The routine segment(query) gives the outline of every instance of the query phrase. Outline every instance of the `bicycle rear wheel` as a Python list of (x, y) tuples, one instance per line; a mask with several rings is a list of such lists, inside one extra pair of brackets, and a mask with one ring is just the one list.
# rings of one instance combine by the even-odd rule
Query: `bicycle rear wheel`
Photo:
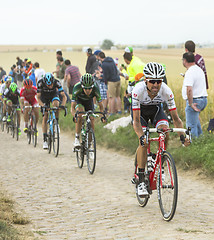
[(5, 122), (2, 121), (1, 124), (1, 128), (2, 132), (4, 132), (4, 128)]
[(18, 121), (18, 115), (16, 110), (15, 115), (15, 124), (14, 128), (15, 126), (16, 139), (18, 142), (19, 138), (19, 126), (20, 128)]
[[(137, 179), (135, 177), (136, 191), (136, 195), (139, 205), (139, 206), (144, 207), (147, 205), (149, 198), (149, 196), (143, 198), (138, 195), (138, 189), (137, 191), (138, 183), (139, 183)], [(135, 157), (135, 174), (136, 176), (138, 172), (137, 159), (137, 154)]]
[(29, 122), (30, 124), (28, 128), (27, 136), (28, 144), (32, 143), (31, 142), (31, 138), (32, 128), (32, 116), (29, 117)]
[(58, 122), (55, 118), (53, 121), (53, 140), (52, 138), (53, 144), (53, 150), (56, 158), (58, 156), (59, 152), (59, 127)]
[(165, 221), (170, 221), (174, 216), (176, 210), (178, 194), (178, 188), (177, 173), (175, 163), (172, 157), (168, 152), (164, 152), (164, 153), (161, 160), (162, 169), (159, 168), (158, 175), (157, 187), (158, 193), (158, 199), (161, 212)]
[(86, 157), (88, 169), (90, 174), (93, 174), (95, 169), (96, 163), (96, 144), (95, 135), (93, 130), (92, 128), (87, 132), (86, 137), (86, 143), (88, 143), (88, 145), (86, 151)]
[(32, 137), (32, 141), (35, 148), (37, 144), (37, 135), (38, 135), (36, 123), (36, 119), (34, 115), (32, 117), (32, 132), (31, 130)]
[(11, 133), (13, 138), (15, 138), (16, 130), (16, 119), (17, 117), (15, 113), (13, 115), (12, 113), (11, 122), (11, 131), (12, 129)]

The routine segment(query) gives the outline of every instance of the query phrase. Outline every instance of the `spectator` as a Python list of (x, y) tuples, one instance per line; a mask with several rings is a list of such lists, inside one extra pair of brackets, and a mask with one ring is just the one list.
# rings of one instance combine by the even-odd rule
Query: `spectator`
[(25, 72), (26, 76), (26, 77), (31, 75), (32, 73), (33, 64), (32, 63), (30, 58), (28, 58), (26, 62), (26, 68), (24, 72)]
[(97, 50), (94, 52), (94, 56), (95, 55), (98, 62), (99, 63), (98, 70), (95, 70), (96, 74), (95, 73), (95, 78), (100, 90), (100, 94), (102, 99), (103, 104), (105, 113), (107, 113), (107, 106), (108, 102), (107, 95), (107, 82), (105, 82), (105, 80), (103, 76), (103, 71), (101, 67), (101, 60), (100, 62), (98, 54), (102, 51), (101, 50)]
[(206, 89), (210, 88), (209, 87), (208, 84), (208, 80), (205, 64), (204, 60), (202, 56), (198, 54), (195, 54), (195, 43), (191, 40), (187, 41), (185, 43), (185, 51), (187, 52), (191, 52), (193, 53), (195, 57), (195, 61), (196, 65), (198, 65), (203, 71), (205, 75), (206, 83)]
[(186, 116), (186, 125), (187, 127), (191, 127), (191, 131), (193, 136), (198, 137), (202, 132), (199, 116), (200, 112), (206, 107), (207, 103), (207, 95), (206, 86), (205, 75), (203, 71), (200, 67), (195, 64), (195, 60), (194, 55), (192, 52), (187, 52), (183, 54), (183, 64), (185, 68), (187, 68), (184, 79), (182, 90), (182, 95), (184, 100), (186, 100), (186, 110), (185, 108)]
[(15, 58), (17, 59), (16, 65), (16, 69), (17, 79), (18, 88), (21, 88), (22, 87), (23, 75), (22, 77), (23, 66), (23, 62), (19, 57)]
[(107, 81), (108, 88), (109, 106), (109, 112), (111, 116), (114, 112), (115, 114), (115, 109), (117, 109), (119, 114), (121, 114), (121, 105), (120, 90), (121, 92), (120, 83), (120, 78), (118, 72), (118, 70), (113, 59), (110, 57), (105, 57), (105, 56), (104, 52), (100, 52), (98, 56), (102, 63), (101, 67), (103, 71), (103, 76), (105, 80), (106, 81)]
[(16, 64), (18, 68), (18, 65), (21, 69), (22, 67), (22, 62), (23, 62), (20, 58), (20, 57), (15, 58), (17, 59), (17, 60)]
[(67, 59), (66, 61), (65, 59), (65, 64), (66, 68), (65, 73), (64, 81), (67, 85), (68, 91), (69, 89), (69, 94), (72, 94), (73, 89), (74, 85), (80, 81), (80, 79), (81, 75), (78, 67), (73, 65), (71, 65), (71, 63), (69, 59)]
[(143, 73), (143, 70), (145, 66), (145, 63), (142, 62), (141, 59), (135, 56), (134, 56), (130, 53), (125, 52), (123, 56), (124, 58), (125, 63), (128, 65), (127, 70), (128, 77), (125, 79), (130, 81), (128, 82), (134, 82), (135, 78), (135, 76), (139, 73)]
[(133, 48), (131, 47), (126, 47), (125, 49), (125, 53), (131, 53), (132, 56), (133, 54)]
[(59, 69), (58, 76), (59, 76), (58, 78), (60, 81), (63, 88), (66, 93), (68, 92), (67, 89), (67, 85), (64, 81), (65, 72), (66, 68), (63, 57), (62, 56), (58, 56), (57, 59), (57, 60), (59, 64)]
[(36, 83), (36, 85), (38, 81), (45, 76), (45, 70), (41, 68), (40, 69), (40, 64), (37, 62), (34, 63), (35, 72), (33, 73), (35, 73), (35, 77)]
[(86, 68), (85, 66), (86, 73), (94, 74), (96, 69), (97, 69), (98, 66), (95, 55), (93, 54), (92, 53), (92, 49), (90, 48), (88, 48), (86, 53), (88, 58), (87, 57)]
[(6, 71), (2, 68), (4, 67), (0, 67), (0, 72), (1, 70), (0, 75), (0, 81), (5, 74), (6, 76)]
[[(53, 72), (53, 74), (56, 73), (56, 78), (59, 78), (59, 75), (60, 65), (57, 59), (56, 69), (57, 70)], [(56, 60), (58, 57), (62, 57), (62, 51), (59, 49), (57, 49), (56, 52)], [(64, 61), (65, 61), (64, 57), (63, 60)]]
[(11, 67), (11, 70), (8, 75), (12, 77), (12, 82), (18, 83), (17, 82), (17, 77), (16, 70), (16, 66), (14, 63)]

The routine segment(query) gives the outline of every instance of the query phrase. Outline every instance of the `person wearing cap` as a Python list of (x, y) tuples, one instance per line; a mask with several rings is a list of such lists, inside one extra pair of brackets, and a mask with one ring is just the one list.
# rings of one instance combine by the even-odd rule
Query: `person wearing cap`
[(133, 56), (133, 48), (131, 47), (126, 47), (125, 49), (125, 53), (131, 53)]
[(94, 74), (96, 69), (97, 69), (97, 65), (98, 67), (96, 60), (96, 58), (94, 54), (92, 54), (92, 49), (90, 48), (88, 48), (86, 52), (87, 58), (88, 56), (85, 68), (86, 73)]
[(145, 66), (145, 63), (142, 62), (140, 58), (137, 57), (132, 55), (131, 53), (125, 52), (123, 56), (124, 58), (125, 63), (128, 65), (127, 70), (128, 77), (125, 79), (129, 81), (129, 82), (133, 82), (135, 80), (135, 76), (139, 73), (142, 73)]
[(32, 63), (30, 58), (28, 58), (26, 62), (26, 70), (24, 71), (26, 75), (26, 76), (30, 76), (32, 73), (33, 64)]

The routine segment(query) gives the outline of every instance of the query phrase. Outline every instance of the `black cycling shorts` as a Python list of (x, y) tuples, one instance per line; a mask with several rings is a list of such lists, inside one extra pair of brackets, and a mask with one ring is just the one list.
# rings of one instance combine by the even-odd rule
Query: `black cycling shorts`
[(169, 126), (167, 117), (164, 112), (162, 107), (160, 106), (162, 105), (146, 105), (148, 106), (143, 105), (143, 107), (141, 104), (141, 126), (143, 127), (147, 127), (149, 120), (150, 120), (152, 124), (156, 127), (163, 124)]
[(60, 103), (59, 92), (55, 92), (54, 94), (46, 93), (48, 94), (41, 94), (41, 100), (45, 105), (49, 106), (51, 102), (53, 102), (55, 100), (59, 101)]
[(87, 111), (92, 110), (93, 111), (94, 110), (94, 106), (93, 99), (87, 100), (83, 100), (79, 98), (77, 98), (77, 105), (80, 104), (84, 106), (86, 112)]

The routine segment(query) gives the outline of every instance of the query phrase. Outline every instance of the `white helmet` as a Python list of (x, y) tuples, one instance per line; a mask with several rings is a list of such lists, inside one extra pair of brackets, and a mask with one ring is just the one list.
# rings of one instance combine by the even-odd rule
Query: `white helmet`
[(154, 62), (149, 62), (151, 63), (147, 63), (143, 70), (143, 72), (146, 78), (150, 78), (154, 79), (163, 78), (165, 76), (165, 72), (164, 68), (161, 64)]

